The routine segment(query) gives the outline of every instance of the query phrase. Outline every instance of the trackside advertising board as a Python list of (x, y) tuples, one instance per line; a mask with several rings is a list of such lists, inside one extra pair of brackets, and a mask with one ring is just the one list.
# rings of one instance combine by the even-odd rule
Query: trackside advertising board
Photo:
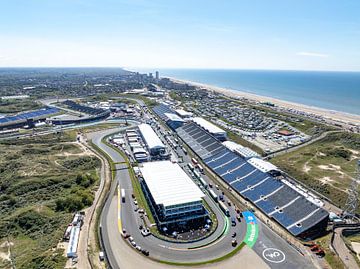
[(246, 212), (243, 212), (243, 216), (247, 224), (247, 231), (245, 236), (244, 241), (250, 248), (252, 248), (256, 242), (256, 241), (258, 237), (258, 226), (257, 221), (255, 216), (252, 212), (248, 211), (244, 211)]

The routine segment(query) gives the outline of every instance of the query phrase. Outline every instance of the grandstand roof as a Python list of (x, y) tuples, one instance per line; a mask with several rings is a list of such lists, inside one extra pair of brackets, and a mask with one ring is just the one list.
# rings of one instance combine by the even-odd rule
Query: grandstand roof
[(261, 156), (259, 154), (249, 148), (243, 146), (232, 141), (225, 141), (221, 143), (232, 151), (236, 152), (242, 156), (246, 158), (255, 157)]
[(164, 206), (168, 206), (200, 201), (204, 195), (202, 191), (197, 186), (182, 169), (179, 165), (170, 161), (158, 161), (156, 162), (152, 162), (144, 163), (140, 170), (156, 204), (163, 204)]
[(252, 158), (247, 161), (256, 168), (263, 172), (268, 172), (274, 170), (279, 170), (276, 166), (268, 162), (258, 158)]
[(202, 158), (205, 158), (210, 156), (225, 149), (223, 145), (208, 132), (194, 122), (188, 122), (188, 123), (177, 129), (177, 133), (196, 153), (198, 155)]
[(12, 116), (7, 116), (0, 118), (0, 125), (5, 124), (9, 124), (9, 125), (19, 121), (24, 121), (28, 119), (36, 119), (44, 117), (48, 115), (53, 114), (59, 112), (59, 109), (50, 107), (46, 107), (41, 109), (33, 111), (25, 112)]
[(184, 120), (182, 118), (175, 114), (171, 113), (164, 113), (164, 114), (169, 120), (173, 121), (184, 122)]
[(158, 105), (152, 108), (152, 109), (162, 120), (166, 120), (167, 117), (166, 117), (165, 113), (170, 113), (174, 114), (174, 111), (169, 107), (171, 106), (162, 103)]
[(233, 151), (235, 151), (235, 150), (240, 148), (244, 148), (243, 146), (239, 144), (232, 141), (225, 141), (221, 143), (229, 149)]
[(149, 149), (160, 148), (165, 148), (164, 144), (162, 142), (154, 131), (150, 125), (146, 124), (140, 124), (139, 126), (138, 124), (139, 131), (140, 131), (145, 142)]
[(213, 134), (225, 134), (226, 132), (220, 128), (206, 120), (200, 117), (194, 117), (192, 120), (203, 128), (209, 132)]

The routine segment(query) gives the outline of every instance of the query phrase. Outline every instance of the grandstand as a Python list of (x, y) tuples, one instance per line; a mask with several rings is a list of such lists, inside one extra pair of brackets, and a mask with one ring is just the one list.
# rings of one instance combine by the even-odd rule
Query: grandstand
[(1, 118), (0, 119), (0, 130), (7, 129), (19, 128), (23, 127), (27, 125), (29, 126), (33, 125), (34, 121), (43, 120), (45, 120), (49, 115), (54, 114), (59, 112), (60, 111), (56, 108), (46, 107), (45, 108), (34, 111), (27, 112), (18, 114), (19, 115), (8, 116)]
[(192, 118), (192, 122), (193, 121), (207, 131), (216, 138), (221, 141), (223, 141), (227, 140), (227, 135), (226, 131), (225, 131), (212, 123), (208, 121), (203, 118), (199, 117), (196, 117)]
[(165, 113), (166, 118), (167, 116), (166, 122), (169, 127), (174, 130), (180, 127), (184, 124), (185, 121), (182, 118), (175, 114), (169, 113)]
[(165, 114), (167, 113), (172, 114), (176, 114), (176, 112), (167, 105), (163, 104), (160, 104), (156, 106), (152, 108), (152, 109), (157, 116), (164, 121), (168, 120), (168, 118)]
[(281, 179), (281, 172), (274, 166), (258, 158), (252, 158), (247, 160), (235, 152), (231, 151), (204, 129), (193, 123), (189, 123), (177, 129), (177, 133), (183, 140), (203, 161), (207, 166), (225, 182), (244, 198), (250, 201), (258, 208), (269, 217), (273, 219), (293, 235), (302, 238), (310, 238), (322, 232), (326, 227), (328, 220), (328, 212), (318, 206), (319, 204), (313, 202)]
[(48, 121), (55, 125), (81, 124), (86, 123), (87, 123), (108, 118), (110, 115), (110, 110), (95, 108), (90, 107), (81, 105), (75, 102), (70, 100), (67, 100), (62, 103), (65, 105), (70, 109), (76, 111), (86, 114), (87, 116), (74, 117), (74, 116), (71, 117), (64, 115), (65, 117), (61, 116), (53, 117), (48, 119)]
[(200, 126), (193, 122), (190, 122), (185, 125), (181, 127), (176, 130), (178, 134), (181, 138), (187, 144), (203, 159), (217, 153), (226, 148), (218, 140), (208, 133)]
[(75, 102), (70, 100), (67, 100), (62, 103), (65, 105), (69, 108), (73, 110), (91, 115), (96, 115), (101, 114), (106, 111), (106, 110), (98, 108), (94, 108), (86, 106), (81, 105)]

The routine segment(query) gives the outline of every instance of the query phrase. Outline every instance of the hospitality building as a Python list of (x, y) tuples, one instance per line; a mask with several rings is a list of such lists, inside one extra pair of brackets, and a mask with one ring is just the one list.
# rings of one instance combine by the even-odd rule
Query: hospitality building
[(205, 195), (183, 170), (178, 164), (167, 161), (157, 161), (153, 162), (143, 163), (140, 169), (142, 177), (141, 184), (147, 199), (151, 207), (157, 223), (158, 227), (163, 230), (171, 229), (171, 230), (191, 228), (204, 224), (208, 214), (203, 205), (202, 199)]

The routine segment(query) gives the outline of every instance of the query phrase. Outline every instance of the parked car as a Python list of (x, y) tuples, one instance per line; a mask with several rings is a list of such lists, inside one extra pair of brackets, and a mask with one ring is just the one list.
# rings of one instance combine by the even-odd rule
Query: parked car
[(147, 229), (142, 229), (141, 234), (145, 237), (151, 234), (150, 230), (146, 228)]

